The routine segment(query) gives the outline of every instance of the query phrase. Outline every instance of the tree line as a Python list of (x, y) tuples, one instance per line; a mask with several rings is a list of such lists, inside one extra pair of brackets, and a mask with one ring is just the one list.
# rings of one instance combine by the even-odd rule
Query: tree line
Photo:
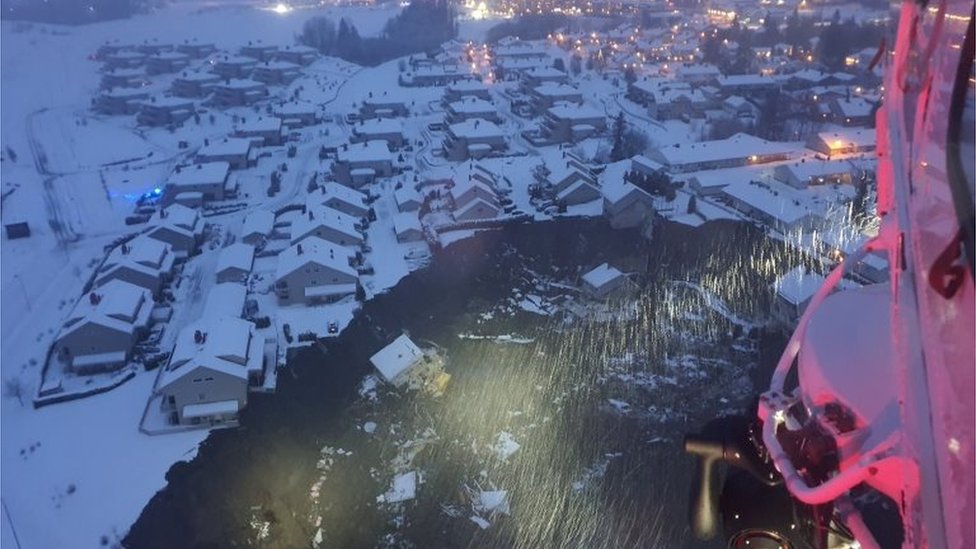
[(432, 50), (457, 36), (457, 25), (456, 12), (452, 4), (446, 0), (416, 0), (403, 9), (401, 13), (387, 21), (382, 33), (376, 37), (362, 37), (354, 24), (345, 18), (341, 18), (338, 25), (329, 17), (317, 16), (306, 21), (301, 32), (297, 38), (300, 43), (313, 48), (326, 55), (332, 55), (353, 63), (368, 66), (374, 66), (386, 61), (414, 53)]

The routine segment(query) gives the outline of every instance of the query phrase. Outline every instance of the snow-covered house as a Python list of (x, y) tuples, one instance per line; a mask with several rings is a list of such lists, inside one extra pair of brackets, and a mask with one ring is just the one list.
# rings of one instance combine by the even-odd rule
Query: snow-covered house
[(144, 100), (148, 99), (149, 95), (146, 91), (139, 89), (121, 88), (103, 92), (98, 97), (93, 100), (93, 107), (97, 112), (108, 115), (127, 115), (136, 114), (142, 106)]
[(448, 104), (446, 109), (445, 122), (449, 124), (456, 124), (471, 119), (479, 119), (488, 120), (494, 123), (500, 123), (501, 119), (497, 107), (491, 102), (475, 97), (469, 97)]
[(117, 369), (125, 365), (131, 356), (132, 348), (148, 327), (153, 303), (152, 296), (149, 290), (121, 280), (111, 280), (80, 299), (55, 339), (51, 354), (52, 359), (77, 373), (92, 373)]
[(316, 124), (319, 120), (318, 112), (315, 106), (310, 104), (293, 102), (280, 106), (274, 111), (276, 116), (281, 119), (284, 126), (290, 129), (303, 127)]
[(343, 145), (337, 152), (337, 159), (333, 164), (332, 169), (335, 180), (344, 185), (358, 188), (373, 181), (378, 177), (390, 177), (393, 172), (393, 156), (387, 143), (383, 141), (374, 140), (360, 143)]
[(422, 198), (418, 192), (413, 188), (408, 186), (404, 186), (401, 188), (394, 191), (394, 196), (397, 206), (399, 212), (410, 212), (419, 210), (422, 203)]
[(141, 67), (145, 62), (147, 55), (141, 52), (129, 50), (121, 50), (105, 55), (102, 59), (107, 70), (130, 69)]
[(318, 51), (314, 48), (301, 45), (288, 45), (281, 49), (274, 55), (277, 60), (303, 66), (309, 65), (317, 59), (319, 55)]
[(721, 76), (721, 71), (714, 65), (703, 63), (698, 64), (694, 63), (683, 63), (674, 69), (675, 79), (691, 84), (702, 84), (714, 81)]
[(498, 201), (498, 197), (494, 189), (483, 181), (472, 177), (466, 180), (462, 180), (449, 189), (448, 196), (452, 202), (455, 209), (460, 209), (477, 198), (497, 206)]
[(170, 176), (165, 186), (162, 202), (167, 205), (177, 201), (177, 197), (184, 193), (200, 193), (202, 201), (224, 200), (225, 196), (225, 189), (227, 185), (230, 167), (229, 163), (224, 161), (217, 161), (179, 167)]
[(609, 220), (611, 227), (616, 229), (640, 226), (653, 217), (655, 211), (653, 197), (643, 190), (628, 182), (615, 182), (615, 184), (605, 184), (601, 189), (603, 196), (603, 213)]
[(334, 301), (355, 293), (359, 275), (350, 265), (350, 253), (348, 249), (331, 243), (312, 235), (279, 253), (275, 282), (275, 291), (281, 304), (309, 304)]
[(193, 116), (196, 111), (193, 101), (184, 98), (170, 97), (154, 97), (149, 100), (141, 102), (137, 116), (137, 121), (140, 125), (151, 126), (168, 126), (180, 124)]
[(488, 87), (480, 81), (471, 79), (473, 80), (464, 80), (452, 83), (445, 90), (443, 102), (447, 104), (471, 97), (479, 98), (487, 101), (491, 101), (491, 95)]
[(164, 282), (172, 276), (175, 257), (169, 245), (161, 241), (140, 235), (112, 249), (94, 277), (94, 286), (99, 289), (113, 280), (120, 280), (149, 290), (153, 296), (158, 296)]
[(774, 284), (776, 295), (772, 307), (771, 314), (775, 323), (788, 329), (792, 329), (809, 304), (813, 296), (826, 280), (822, 275), (812, 272), (801, 266), (793, 269), (778, 279)]
[(283, 123), (281, 119), (277, 117), (265, 117), (259, 116), (255, 118), (248, 118), (235, 126), (233, 133), (234, 137), (256, 141), (262, 146), (270, 146), (281, 145), (284, 140), (283, 131)]
[(564, 83), (547, 83), (530, 89), (529, 94), (531, 98), (533, 108), (535, 113), (541, 114), (554, 105), (561, 103), (566, 103), (581, 104), (583, 101), (582, 93), (576, 88)]
[(423, 229), (417, 216), (415, 213), (398, 213), (393, 216), (393, 226), (397, 241), (402, 243), (407, 242), (419, 241), (424, 239)]
[(717, 85), (722, 94), (726, 96), (739, 95), (754, 95), (768, 92), (778, 90), (782, 83), (777, 79), (770, 76), (765, 76), (757, 74), (738, 74), (738, 75), (717, 76)]
[(267, 85), (286, 85), (301, 76), (301, 67), (295, 64), (283, 61), (266, 61), (255, 66), (251, 74), (251, 78), (256, 81), (261, 82)]
[(263, 383), (264, 367), (263, 340), (257, 336), (253, 323), (242, 319), (230, 317), (205, 317), (199, 321), (189, 324), (180, 331), (168, 365), (162, 374), (157, 392), (162, 395), (162, 411), (171, 413), (170, 422), (174, 424), (212, 426), (236, 422), (239, 411), (247, 405), (248, 385)]
[(234, 243), (222, 249), (217, 262), (216, 271), (216, 278), (218, 283), (235, 282), (244, 282), (252, 270), (255, 250), (253, 246), (245, 243)]
[(372, 118), (381, 117), (385, 118), (398, 117), (405, 117), (410, 113), (407, 104), (403, 100), (395, 99), (384, 91), (380, 96), (370, 97), (364, 100), (360, 110), (360, 115), (364, 118)]
[(587, 203), (601, 198), (601, 194), (599, 189), (595, 185), (584, 180), (578, 180), (556, 193), (555, 202), (558, 204), (573, 205)]
[(814, 228), (823, 222), (822, 214), (810, 208), (803, 197), (796, 194), (796, 190), (778, 182), (738, 181), (723, 188), (721, 194), (733, 208), (767, 226), (785, 233), (793, 230)]
[(547, 84), (566, 84), (569, 80), (568, 74), (551, 66), (546, 66), (542, 67), (538, 67), (524, 71), (521, 75), (522, 86), (524, 90), (531, 90)]
[(465, 203), (463, 206), (454, 209), (453, 216), (456, 221), (471, 221), (498, 217), (502, 211), (500, 207), (494, 202), (477, 197)]
[(314, 236), (341, 246), (357, 246), (363, 244), (364, 238), (358, 226), (358, 218), (353, 217), (336, 210), (323, 206), (316, 207), (307, 205), (304, 213), (298, 217), (292, 222), (290, 243), (295, 244), (310, 236)]
[(115, 88), (141, 88), (147, 81), (147, 77), (145, 71), (139, 68), (118, 68), (103, 73), (101, 80), (101, 88), (108, 90)]
[(725, 139), (692, 143), (680, 143), (651, 150), (648, 154), (649, 158), (665, 167), (670, 173), (680, 173), (743, 166), (787, 160), (800, 153), (800, 148), (792, 143), (768, 141), (745, 133), (740, 133)]
[(356, 125), (352, 126), (352, 134), (350, 137), (350, 142), (355, 143), (370, 141), (386, 141), (389, 147), (396, 149), (400, 148), (404, 143), (403, 125), (401, 121), (389, 118), (374, 118), (370, 119), (361, 120)]
[(183, 53), (170, 51), (148, 56), (145, 60), (147, 74), (151, 75), (158, 74), (174, 73), (179, 71), (186, 67), (190, 61), (190, 57)]
[(798, 189), (804, 189), (811, 185), (838, 184), (850, 184), (852, 180), (852, 173), (857, 170), (850, 162), (843, 160), (805, 160), (801, 162), (779, 165), (774, 168), (773, 174), (775, 179)]
[(212, 54), (216, 51), (216, 46), (212, 43), (201, 43), (194, 40), (193, 42), (187, 41), (184, 43), (176, 46), (176, 51), (183, 53), (195, 59), (200, 59)]
[(202, 242), (205, 223), (197, 211), (179, 204), (173, 204), (161, 208), (150, 218), (149, 227), (144, 234), (149, 237), (169, 244), (176, 258), (185, 258), (195, 253)]
[(581, 284), (584, 291), (590, 296), (597, 299), (605, 299), (615, 294), (619, 295), (625, 291), (633, 288), (633, 284), (625, 274), (607, 263), (604, 263), (584, 274), (581, 278)]
[(219, 107), (229, 107), (246, 106), (251, 105), (268, 97), (269, 93), (267, 87), (264, 83), (249, 79), (231, 79), (215, 84), (213, 88), (213, 96), (211, 100), (213, 104)]
[(842, 155), (858, 153), (868, 153), (875, 150), (877, 142), (875, 129), (866, 128), (847, 128), (817, 133), (809, 138), (806, 144), (808, 148), (827, 155)]
[(231, 170), (244, 169), (250, 166), (252, 155), (253, 140), (244, 138), (226, 138), (220, 141), (212, 141), (199, 149), (196, 155), (196, 161), (200, 163), (221, 162), (226, 162)]
[(241, 240), (246, 243), (259, 248), (267, 239), (271, 234), (275, 221), (275, 216), (273, 212), (265, 210), (255, 210), (245, 218), (241, 234)]
[(335, 182), (326, 182), (318, 192), (310, 193), (310, 199), (305, 203), (322, 205), (355, 218), (361, 218), (367, 215), (369, 209), (366, 194)]
[(602, 134), (607, 129), (606, 118), (604, 114), (587, 105), (574, 106), (558, 105), (546, 110), (543, 120), (544, 133), (554, 142), (575, 142), (595, 134)]
[(221, 80), (220, 76), (210, 73), (184, 71), (180, 76), (174, 79), (171, 85), (170, 92), (175, 96), (189, 98), (202, 98), (208, 96), (213, 92), (214, 88)]
[(507, 148), (506, 133), (492, 121), (475, 118), (449, 126), (443, 142), (443, 149), (447, 158), (454, 161), (461, 161), (471, 158), (481, 158), (490, 154), (503, 151)]
[(722, 109), (726, 116), (733, 119), (744, 120), (756, 120), (759, 116), (759, 109), (749, 101), (742, 97), (737, 95), (733, 95), (726, 98), (722, 103)]
[(251, 57), (231, 56), (225, 55), (215, 61), (212, 71), (222, 79), (247, 79), (259, 61)]
[(370, 357), (370, 361), (384, 380), (398, 387), (403, 385), (406, 381), (410, 370), (425, 360), (425, 355), (417, 345), (406, 335), (402, 334), (389, 344)]
[(269, 61), (275, 58), (279, 53), (279, 48), (275, 45), (250, 43), (241, 47), (239, 51), (240, 55), (245, 57), (254, 59), (261, 62)]

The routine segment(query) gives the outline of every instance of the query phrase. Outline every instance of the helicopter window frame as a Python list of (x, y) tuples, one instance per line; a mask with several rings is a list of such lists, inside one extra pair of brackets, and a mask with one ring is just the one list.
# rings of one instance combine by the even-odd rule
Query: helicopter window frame
[[(964, 125), (971, 117), (974, 99), (974, 88), (970, 80), (976, 78), (976, 42), (974, 36), (976, 21), (976, 8), (973, 8), (961, 52), (960, 62), (955, 75), (949, 113), (948, 133), (946, 143), (946, 154), (947, 180), (951, 193), (955, 211), (964, 243), (967, 262), (971, 274), (975, 273), (974, 262), (976, 255), (974, 251), (974, 225), (976, 221), (972, 174), (967, 172), (963, 164), (963, 154), (974, 155), (974, 143), (971, 132), (967, 143), (960, 142), (965, 130)], [(975, 128), (969, 127), (968, 131), (973, 132)]]

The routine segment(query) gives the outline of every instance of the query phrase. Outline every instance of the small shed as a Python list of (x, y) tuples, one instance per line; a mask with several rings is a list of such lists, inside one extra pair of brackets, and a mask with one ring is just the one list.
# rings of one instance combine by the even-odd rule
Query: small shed
[(217, 283), (234, 282), (243, 282), (250, 273), (253, 265), (255, 247), (244, 243), (234, 243), (222, 250), (217, 263), (216, 271)]
[(584, 274), (582, 278), (582, 285), (585, 292), (591, 296), (598, 299), (602, 299), (607, 297), (613, 293), (629, 285), (630, 281), (624, 273), (606, 263), (604, 263)]

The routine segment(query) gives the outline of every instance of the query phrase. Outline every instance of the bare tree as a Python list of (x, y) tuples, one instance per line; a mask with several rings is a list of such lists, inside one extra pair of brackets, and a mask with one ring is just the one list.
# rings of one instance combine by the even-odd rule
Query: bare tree
[(24, 404), (23, 400), (24, 386), (19, 377), (11, 377), (4, 380), (4, 396), (8, 398), (16, 398), (22, 407)]

